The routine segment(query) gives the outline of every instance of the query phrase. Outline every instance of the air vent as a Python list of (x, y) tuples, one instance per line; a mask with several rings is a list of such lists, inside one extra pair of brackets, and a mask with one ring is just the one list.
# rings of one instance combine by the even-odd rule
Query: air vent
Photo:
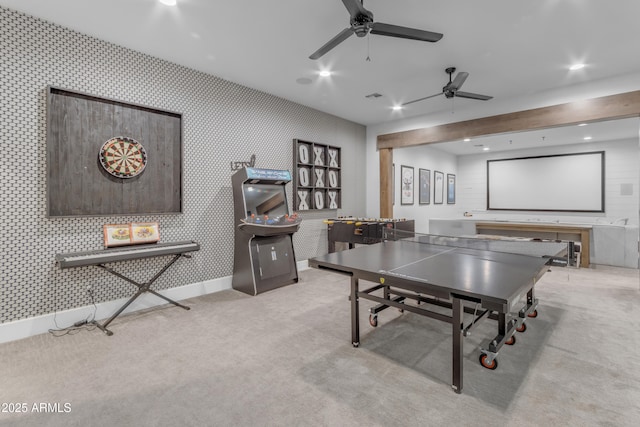
[(377, 93), (373, 93), (365, 96), (367, 98), (378, 98), (383, 96), (382, 94), (375, 92)]

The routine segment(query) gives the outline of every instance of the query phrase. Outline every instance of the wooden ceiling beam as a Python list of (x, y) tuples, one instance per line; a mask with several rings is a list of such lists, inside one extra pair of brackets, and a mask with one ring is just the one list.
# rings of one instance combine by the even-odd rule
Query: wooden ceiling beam
[(454, 141), (481, 136), (518, 132), (576, 124), (584, 122), (592, 122), (640, 116), (640, 90), (552, 106), (533, 109), (425, 128), (380, 135), (377, 138), (377, 150), (386, 149), (401, 148), (434, 143)]

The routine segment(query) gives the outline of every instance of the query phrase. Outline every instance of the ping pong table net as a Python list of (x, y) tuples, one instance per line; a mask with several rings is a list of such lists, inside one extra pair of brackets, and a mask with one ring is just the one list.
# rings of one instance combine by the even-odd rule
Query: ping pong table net
[(425, 244), (470, 249), (545, 257), (552, 258), (564, 266), (568, 261), (569, 242), (557, 240), (546, 240), (514, 237), (481, 235), (473, 236), (451, 236), (428, 234), (392, 229), (386, 229), (383, 233), (383, 240), (388, 241), (402, 240), (419, 244)]

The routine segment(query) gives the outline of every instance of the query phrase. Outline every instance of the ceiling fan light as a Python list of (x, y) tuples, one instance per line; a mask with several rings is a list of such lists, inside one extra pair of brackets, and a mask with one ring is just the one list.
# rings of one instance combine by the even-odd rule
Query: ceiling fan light
[(583, 63), (577, 63), (572, 65), (571, 65), (569, 69), (572, 71), (575, 71), (581, 69), (585, 67), (585, 64)]

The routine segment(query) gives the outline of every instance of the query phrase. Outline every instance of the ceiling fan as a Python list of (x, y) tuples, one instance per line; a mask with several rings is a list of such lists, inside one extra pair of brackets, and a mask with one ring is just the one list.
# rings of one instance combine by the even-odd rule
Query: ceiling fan
[(359, 37), (364, 37), (369, 33), (387, 36), (431, 42), (436, 42), (442, 38), (443, 34), (389, 24), (374, 22), (373, 13), (363, 7), (363, 0), (342, 0), (350, 15), (350, 27), (346, 28), (310, 56), (310, 59), (315, 60), (321, 57), (342, 42), (355, 33)]
[(492, 96), (483, 95), (467, 92), (460, 91), (459, 89), (468, 77), (469, 73), (460, 71), (452, 82), (452, 75), (456, 69), (455, 67), (449, 67), (444, 70), (449, 76), (449, 83), (442, 88), (442, 92), (432, 95), (404, 103), (402, 106), (404, 106), (424, 100), (444, 94), (448, 98), (459, 97), (486, 101), (492, 99)]

